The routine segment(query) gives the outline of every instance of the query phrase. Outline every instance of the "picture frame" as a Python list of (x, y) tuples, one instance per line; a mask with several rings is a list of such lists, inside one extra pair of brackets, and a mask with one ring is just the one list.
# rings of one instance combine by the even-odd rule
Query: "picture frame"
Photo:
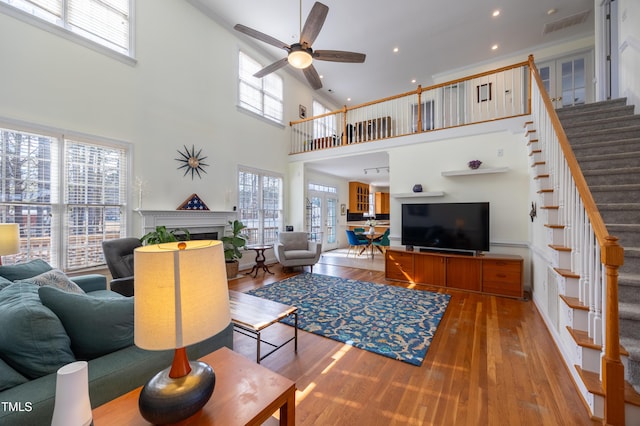
[(299, 107), (299, 116), (301, 119), (305, 119), (307, 116), (307, 111), (305, 106), (300, 104)]
[(340, 207), (340, 214), (343, 216), (347, 215), (346, 214), (346, 204), (341, 204)]
[(491, 101), (492, 97), (491, 92), (492, 87), (492, 83), (487, 83), (485, 84), (477, 85), (477, 101), (478, 103), (487, 101)]

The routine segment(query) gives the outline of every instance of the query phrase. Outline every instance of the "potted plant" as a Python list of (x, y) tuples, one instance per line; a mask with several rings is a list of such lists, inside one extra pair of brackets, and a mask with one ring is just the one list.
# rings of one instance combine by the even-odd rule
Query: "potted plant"
[(145, 245), (147, 245), (163, 243), (187, 240), (190, 240), (190, 234), (188, 230), (184, 228), (179, 228), (170, 230), (167, 230), (166, 226), (156, 226), (155, 230), (148, 233), (139, 239)]
[(231, 235), (223, 236), (221, 240), (224, 246), (224, 253), (226, 265), (227, 277), (229, 279), (237, 276), (239, 268), (239, 260), (242, 256), (240, 249), (246, 246), (246, 238), (241, 233), (246, 227), (240, 220), (228, 221), (231, 228)]

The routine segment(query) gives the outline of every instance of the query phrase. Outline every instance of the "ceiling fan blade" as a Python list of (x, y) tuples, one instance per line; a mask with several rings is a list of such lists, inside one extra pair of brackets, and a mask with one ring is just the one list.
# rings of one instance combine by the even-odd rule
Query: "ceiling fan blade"
[(302, 70), (311, 87), (315, 90), (322, 88), (322, 85), (320, 77), (314, 66), (310, 65)]
[(256, 39), (282, 49), (289, 50), (290, 46), (283, 42), (261, 32), (243, 25), (241, 24), (235, 24), (234, 29)]
[(329, 10), (327, 6), (319, 2), (316, 2), (309, 14), (302, 30), (300, 38), (300, 43), (310, 46), (312, 45), (319, 33), (324, 23)]
[(288, 61), (286, 56), (285, 58), (284, 58), (273, 63), (269, 65), (257, 72), (253, 75), (254, 77), (261, 78), (283, 67), (288, 64)]
[(314, 58), (319, 60), (337, 62), (357, 63), (361, 63), (365, 62), (366, 54), (345, 51), (329, 50), (316, 50), (313, 54)]

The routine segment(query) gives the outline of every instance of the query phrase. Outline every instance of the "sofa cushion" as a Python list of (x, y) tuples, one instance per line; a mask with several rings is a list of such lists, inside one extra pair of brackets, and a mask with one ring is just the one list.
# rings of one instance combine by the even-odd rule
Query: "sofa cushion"
[(0, 391), (2, 391), (27, 382), (29, 380), (26, 378), (10, 366), (0, 358)]
[(279, 234), (279, 240), (284, 246), (285, 251), (294, 250), (306, 250), (309, 248), (308, 241), (308, 236), (306, 232), (284, 232)]
[(0, 277), (0, 290), (1, 290), (6, 287), (13, 283), (9, 280), (1, 276)]
[(77, 358), (83, 360), (90, 360), (134, 344), (134, 299), (118, 295), (113, 297), (94, 297), (88, 294), (77, 294), (65, 292), (54, 287), (39, 287), (39, 293), (42, 303), (53, 311), (59, 317), (71, 340), (71, 347)]
[(76, 360), (71, 350), (69, 337), (57, 316), (41, 303), (37, 293), (38, 289), (37, 285), (26, 283), (14, 283), (0, 291), (0, 352), (3, 358), (10, 366), (23, 375), (30, 379), (53, 373), (66, 364)]
[(30, 261), (13, 265), (4, 265), (0, 266), (0, 276), (12, 281), (14, 281), (33, 277), (35, 276), (51, 270), (53, 268), (47, 263), (40, 259), (35, 259)]
[(27, 282), (32, 283), (38, 286), (52, 286), (68, 292), (81, 294), (85, 293), (76, 283), (72, 281), (59, 269), (53, 269), (33, 277), (21, 280), (17, 280), (16, 282)]

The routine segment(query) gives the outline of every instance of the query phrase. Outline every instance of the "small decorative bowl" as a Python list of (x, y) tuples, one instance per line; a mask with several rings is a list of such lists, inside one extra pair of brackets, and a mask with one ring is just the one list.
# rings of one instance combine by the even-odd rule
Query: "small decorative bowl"
[(468, 162), (469, 169), (470, 168), (474, 170), (479, 168), (482, 163), (480, 160), (472, 160)]

